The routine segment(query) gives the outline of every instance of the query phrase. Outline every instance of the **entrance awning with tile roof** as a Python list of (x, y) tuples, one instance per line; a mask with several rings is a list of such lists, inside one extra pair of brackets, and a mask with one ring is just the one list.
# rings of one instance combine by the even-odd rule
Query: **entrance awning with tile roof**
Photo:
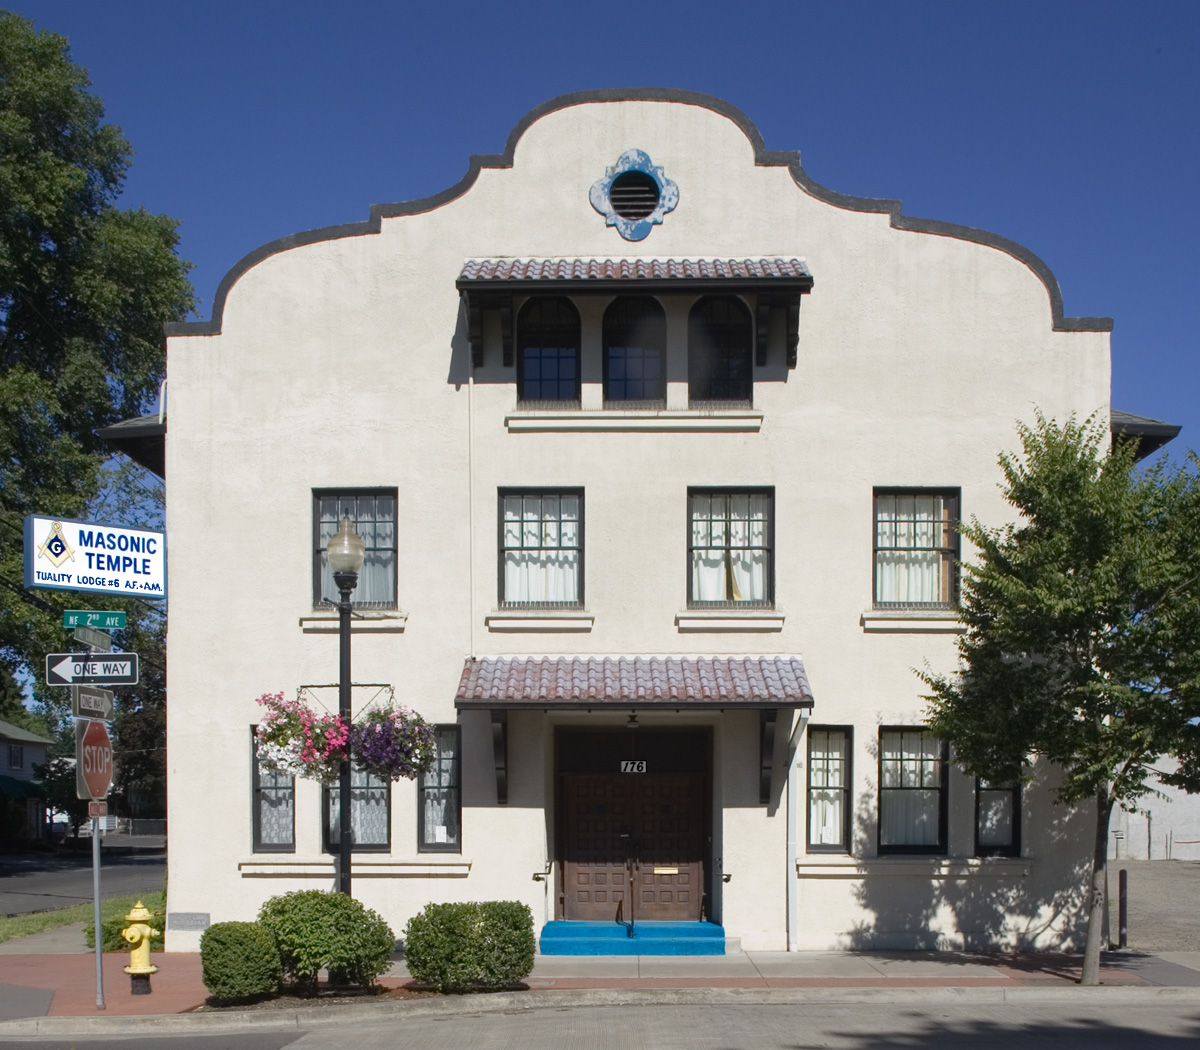
[(763, 656), (620, 656), (482, 657), (466, 660), (455, 702), (459, 709), (519, 710), (686, 709), (692, 710), (798, 708), (811, 708), (814, 700), (801, 657), (794, 655)]

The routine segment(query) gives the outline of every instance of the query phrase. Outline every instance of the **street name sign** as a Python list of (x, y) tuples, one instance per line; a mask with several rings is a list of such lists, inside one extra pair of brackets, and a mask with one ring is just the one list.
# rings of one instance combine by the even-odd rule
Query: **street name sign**
[(166, 598), (165, 534), (158, 530), (135, 529), (40, 515), (28, 515), (24, 520), (24, 582), (26, 587), (127, 595), (156, 600)]
[(46, 683), (52, 686), (138, 684), (139, 676), (138, 653), (117, 653), (101, 655), (78, 653), (46, 655)]
[(111, 742), (105, 722), (82, 719), (76, 722), (77, 796), (81, 799), (99, 801), (105, 799), (111, 787), (113, 770)]
[(126, 626), (126, 612), (120, 611), (64, 610), (62, 624), (64, 628), (87, 627), (108, 630), (123, 630)]
[(75, 717), (112, 721), (114, 708), (114, 693), (109, 690), (93, 686), (81, 685), (71, 685), (72, 712)]
[(113, 647), (113, 638), (105, 632), (84, 626), (74, 628), (73, 635), (74, 640), (90, 646), (93, 650), (111, 651)]

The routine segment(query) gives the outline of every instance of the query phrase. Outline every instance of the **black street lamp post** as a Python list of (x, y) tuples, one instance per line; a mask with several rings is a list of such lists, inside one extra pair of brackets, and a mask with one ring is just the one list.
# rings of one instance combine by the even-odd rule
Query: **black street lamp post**
[[(337, 532), (330, 540), (327, 547), (327, 559), (340, 594), (338, 605), (339, 615), (339, 715), (344, 725), (349, 728), (352, 718), (351, 693), (351, 593), (355, 589), (364, 557), (364, 544), (347, 515), (343, 517)], [(339, 769), (339, 842), (338, 891), (351, 896), (351, 765), (348, 749)]]

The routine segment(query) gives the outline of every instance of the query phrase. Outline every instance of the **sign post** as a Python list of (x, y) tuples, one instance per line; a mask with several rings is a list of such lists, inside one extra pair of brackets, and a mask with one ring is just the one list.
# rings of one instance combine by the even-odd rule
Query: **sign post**
[(103, 803), (111, 787), (113, 769), (111, 744), (106, 723), (100, 720), (80, 719), (76, 722), (76, 749), (77, 797), (89, 800), (89, 811), (92, 816), (92, 835), (95, 961), (97, 1009), (105, 1009), (102, 968), (103, 932), (101, 920), (100, 869), (100, 830), (99, 803)]

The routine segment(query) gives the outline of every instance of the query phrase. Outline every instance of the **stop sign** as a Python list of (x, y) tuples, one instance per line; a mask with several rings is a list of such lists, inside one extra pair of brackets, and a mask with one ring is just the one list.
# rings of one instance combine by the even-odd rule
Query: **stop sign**
[(107, 796), (112, 782), (112, 750), (106, 723), (101, 721), (81, 720), (77, 725), (77, 792), (81, 798), (102, 799)]

